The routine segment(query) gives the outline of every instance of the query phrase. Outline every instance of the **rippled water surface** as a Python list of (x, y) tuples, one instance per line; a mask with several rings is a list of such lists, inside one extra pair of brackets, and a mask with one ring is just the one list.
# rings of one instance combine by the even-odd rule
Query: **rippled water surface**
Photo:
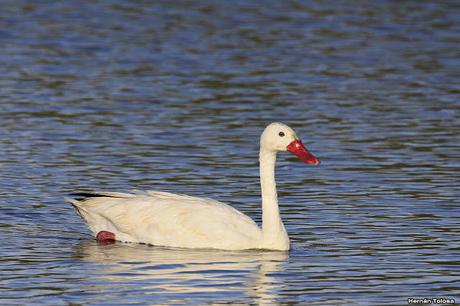
[[(31, 305), (198, 304), (225, 303), (339, 305), (405, 305), (409, 297), (445, 297), (460, 300), (460, 159), (460, 17), (458, 1), (297, 1), (157, 1), (2, 1), (0, 15), (0, 305)], [(123, 191), (152, 189), (210, 197), (230, 204), (261, 222), (258, 174), (258, 137), (266, 124), (279, 120), (292, 126), (310, 150), (323, 161), (320, 167), (307, 167), (288, 154), (279, 154), (277, 168), (277, 182), (282, 215), (293, 245), (289, 253), (252, 251), (240, 252), (171, 249), (133, 244), (97, 245), (81, 219), (62, 198), (71, 191)]]

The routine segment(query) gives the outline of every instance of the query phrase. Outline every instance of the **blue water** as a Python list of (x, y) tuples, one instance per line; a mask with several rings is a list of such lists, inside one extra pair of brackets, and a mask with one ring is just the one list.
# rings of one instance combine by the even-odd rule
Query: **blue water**
[[(97, 1), (2, 1), (0, 13), (0, 257), (0, 305), (106, 305), (203, 304), (222, 303), (338, 305), (405, 305), (410, 297), (446, 297), (460, 301), (460, 191), (460, 80), (460, 9), (456, 1), (315, 1), (157, 2)], [(292, 126), (309, 149), (323, 162), (320, 167), (307, 167), (288, 154), (278, 155), (277, 182), (282, 216), (292, 241), (291, 252), (181, 250), (131, 244), (97, 245), (77, 214), (62, 198), (73, 191), (98, 191), (160, 190), (209, 197), (226, 202), (260, 222), (260, 206), (258, 172), (258, 138), (266, 124), (279, 120)]]

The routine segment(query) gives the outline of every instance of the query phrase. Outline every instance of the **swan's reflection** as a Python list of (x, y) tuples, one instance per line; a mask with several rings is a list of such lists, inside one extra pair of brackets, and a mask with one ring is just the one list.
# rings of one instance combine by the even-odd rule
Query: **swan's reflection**
[(140, 289), (143, 294), (173, 294), (174, 299), (186, 300), (191, 295), (202, 294), (211, 298), (221, 299), (228, 295), (244, 299), (250, 299), (252, 303), (263, 304), (269, 304), (276, 300), (280, 284), (272, 275), (280, 270), (288, 258), (288, 252), (246, 251), (228, 251), (208, 250), (176, 249), (145, 246), (147, 245), (117, 243), (109, 245), (101, 245), (93, 241), (84, 241), (76, 247), (76, 254), (79, 258), (99, 266), (93, 270), (99, 284), (97, 289), (93, 287), (94, 290), (105, 290), (116, 291), (117, 286), (129, 291), (129, 287), (135, 288), (138, 293)]

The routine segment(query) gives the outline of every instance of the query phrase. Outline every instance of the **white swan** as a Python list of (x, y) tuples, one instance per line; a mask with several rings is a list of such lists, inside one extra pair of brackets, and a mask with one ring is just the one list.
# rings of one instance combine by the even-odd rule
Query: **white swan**
[(144, 243), (161, 246), (189, 248), (208, 248), (232, 250), (255, 249), (289, 250), (289, 239), (281, 219), (278, 205), (275, 181), (275, 164), (277, 151), (288, 151), (296, 155), (307, 164), (318, 165), (320, 161), (308, 151), (291, 128), (281, 123), (272, 123), (266, 127), (260, 138), (260, 152), (259, 157), (262, 200), (262, 229), (252, 219), (228, 205), (211, 199), (156, 191), (134, 194), (106, 192), (73, 194), (78, 199), (68, 199), (86, 222), (98, 241), (118, 241)]

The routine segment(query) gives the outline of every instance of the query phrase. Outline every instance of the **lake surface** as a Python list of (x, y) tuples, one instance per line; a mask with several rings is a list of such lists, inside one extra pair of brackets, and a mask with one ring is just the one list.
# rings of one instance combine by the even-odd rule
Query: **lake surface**
[[(408, 298), (437, 297), (460, 299), (460, 8), (457, 1), (316, 1), (203, 1), (198, 3), (190, 1), (93, 1), (2, 1), (0, 16), (0, 305), (109, 305), (200, 304), (223, 303), (336, 305), (406, 305)], [(97, 245), (81, 219), (62, 198), (73, 191), (110, 191), (159, 190), (209, 197), (226, 202), (261, 222), (258, 173), (258, 138), (264, 127), (274, 120), (292, 125), (307, 147), (323, 162), (319, 167), (308, 167), (286, 152), (278, 155), (277, 178), (281, 212), (293, 245), (290, 252), (182, 250), (131, 244)]]

